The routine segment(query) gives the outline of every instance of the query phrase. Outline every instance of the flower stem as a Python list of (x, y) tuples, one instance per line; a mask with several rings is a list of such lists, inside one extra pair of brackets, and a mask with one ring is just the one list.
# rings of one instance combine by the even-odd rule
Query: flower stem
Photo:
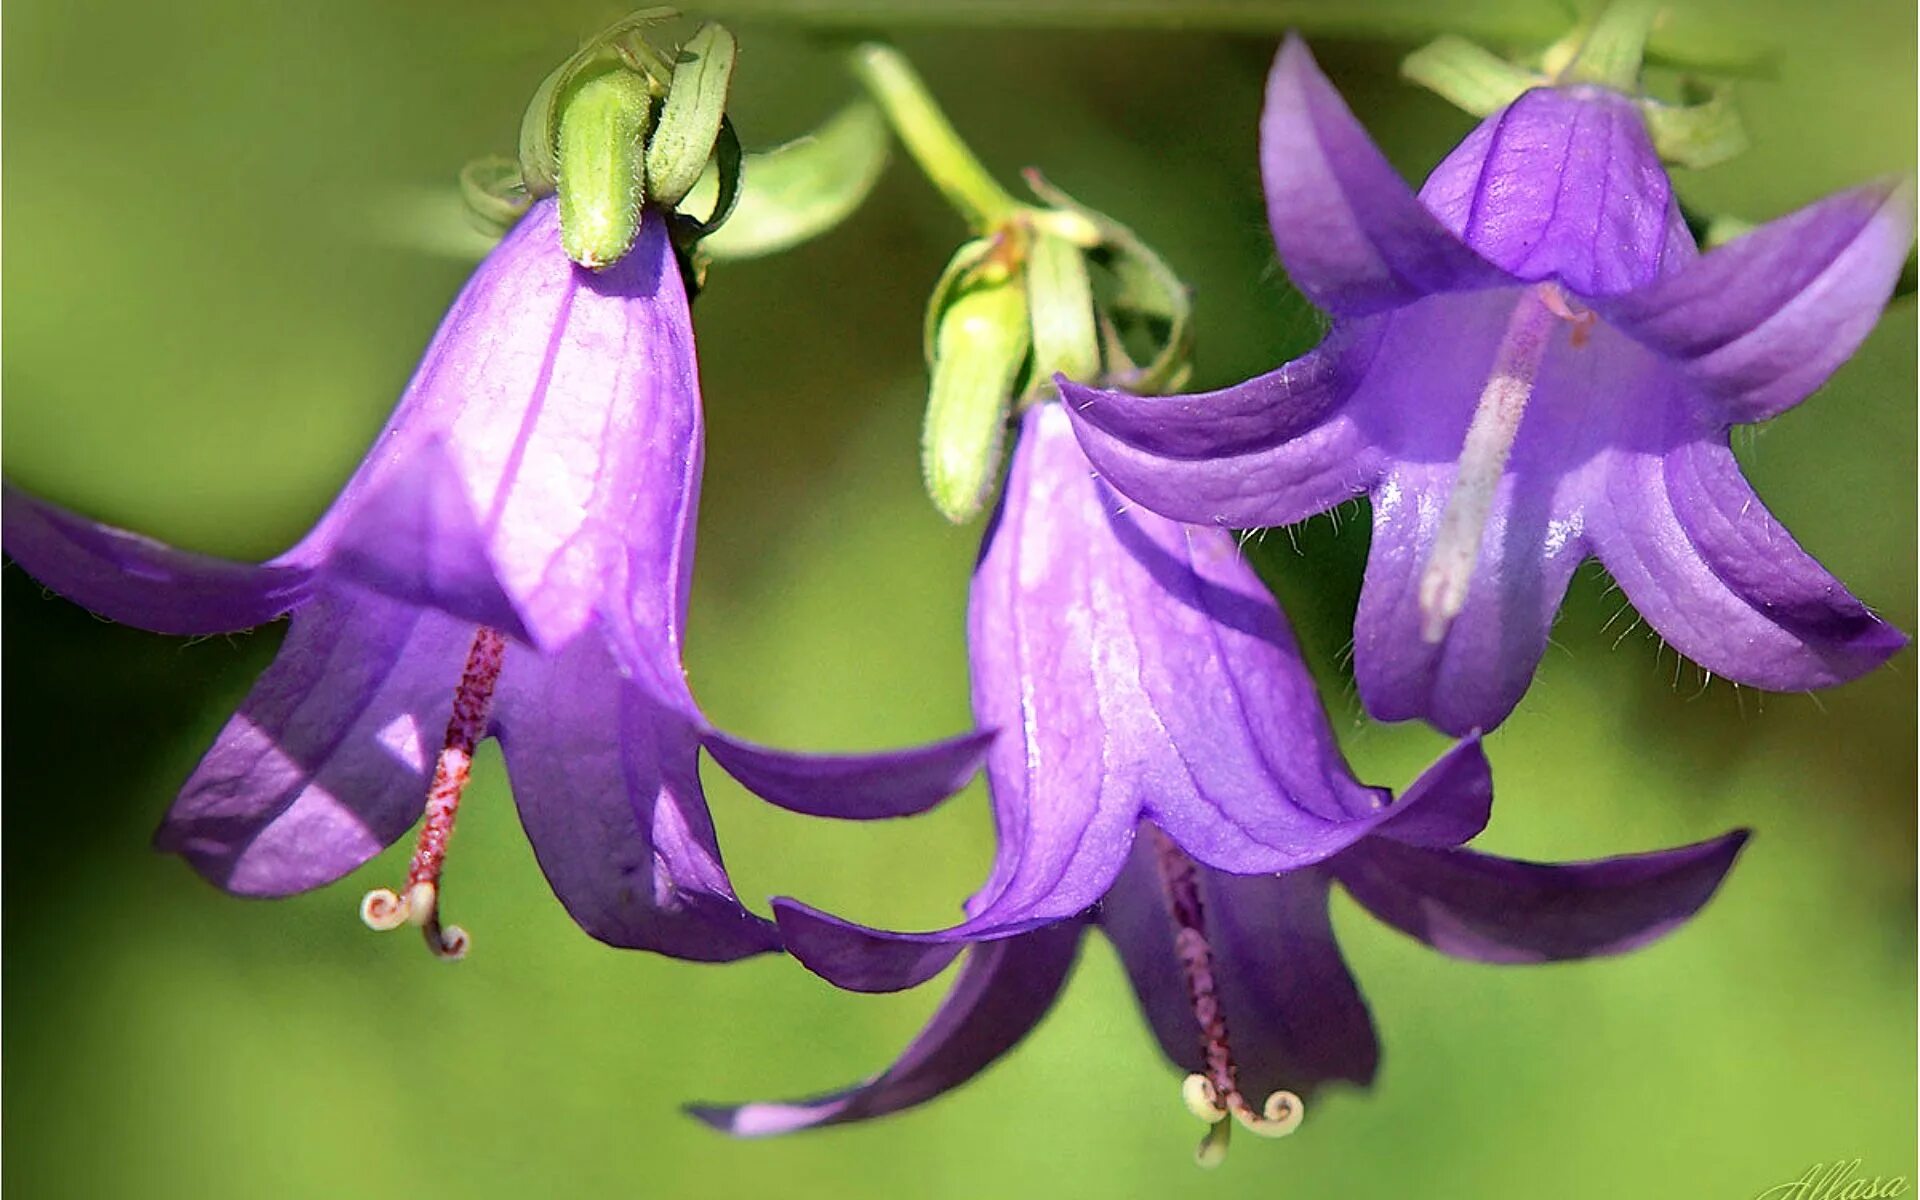
[(1585, 38), (1568, 66), (1560, 73), (1562, 81), (1594, 83), (1627, 93), (1637, 92), (1648, 39), (1658, 13), (1654, 0), (1609, 0), (1594, 18)]
[(957, 133), (908, 61), (895, 48), (871, 41), (857, 46), (849, 55), (850, 68), (879, 105), (912, 158), (976, 232), (986, 233), (1004, 223), (1018, 208), (1017, 202), (994, 180)]

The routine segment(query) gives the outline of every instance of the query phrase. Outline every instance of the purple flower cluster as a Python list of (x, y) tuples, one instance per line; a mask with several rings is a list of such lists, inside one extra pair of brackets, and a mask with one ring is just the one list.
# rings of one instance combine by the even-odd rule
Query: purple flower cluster
[[(1446, 955), (1498, 964), (1621, 954), (1666, 934), (1700, 911), (1735, 862), (1745, 833), (1653, 853), (1562, 865), (1513, 861), (1465, 848), (1489, 820), (1492, 772), (1480, 741), (1522, 698), (1574, 567), (1596, 556), (1657, 631), (1709, 670), (1755, 686), (1795, 690), (1844, 682), (1882, 662), (1906, 642), (1817, 565), (1756, 500), (1728, 449), (1728, 429), (1791, 408), (1849, 356), (1874, 322), (1911, 241), (1908, 190), (1884, 184), (1838, 195), (1704, 255), (1697, 252), (1635, 106), (1590, 84), (1531, 90), (1476, 129), (1414, 194), (1399, 180), (1296, 39), (1282, 49), (1269, 83), (1260, 147), (1274, 236), (1289, 277), (1334, 319), (1319, 349), (1239, 386), (1203, 395), (1150, 398), (1058, 380), (1062, 400), (1029, 407), (972, 586), (968, 629), (976, 734), (893, 754), (816, 758), (730, 739), (704, 719), (680, 665), (703, 444), (689, 300), (662, 215), (647, 213), (631, 254), (597, 274), (567, 261), (552, 200), (534, 205), (456, 300), (387, 427), (332, 507), (293, 549), (257, 566), (189, 554), (7, 490), (5, 551), (52, 589), (112, 619), (175, 635), (213, 634), (291, 618), (282, 650), (191, 775), (155, 840), (227, 892), (275, 897), (332, 883), (420, 825), (404, 886), (367, 893), (361, 916), (377, 928), (418, 925), (437, 954), (458, 958), (468, 936), (442, 920), (441, 872), (476, 744), (498, 738), (529, 841), (561, 904), (596, 939), (693, 960), (724, 961), (780, 948), (842, 988), (880, 992), (919, 985), (965, 954), (949, 998), (898, 1062), (862, 1085), (806, 1102), (696, 1109), (728, 1132), (759, 1135), (866, 1119), (921, 1103), (973, 1077), (1017, 1043), (1053, 1004), (1089, 927), (1110, 939), (1217, 1158), (1234, 1123), (1266, 1136), (1291, 1132), (1315, 1087), (1372, 1081), (1380, 1055), (1368, 1009), (1336, 946), (1326, 905), (1336, 883), (1376, 918)], [(908, 815), (939, 803), (985, 763), (999, 844), (989, 876), (951, 928), (911, 934), (868, 928), (783, 898), (769, 921), (741, 905), (728, 878), (697, 778), (701, 750), (770, 803), (817, 816), (863, 819)], [(1397, 796), (1350, 773), (1277, 603), (1241, 557), (1232, 529), (1292, 523), (1365, 494), (1375, 528), (1354, 634), (1359, 691), (1375, 718), (1424, 720), (1462, 738)]]

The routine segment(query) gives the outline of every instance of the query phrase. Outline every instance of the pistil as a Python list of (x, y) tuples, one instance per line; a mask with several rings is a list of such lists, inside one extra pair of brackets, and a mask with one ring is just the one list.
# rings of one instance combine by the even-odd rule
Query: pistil
[(1225, 1160), (1231, 1129), (1230, 1116), (1248, 1131), (1264, 1137), (1282, 1137), (1294, 1131), (1302, 1121), (1305, 1107), (1299, 1096), (1286, 1090), (1271, 1093), (1257, 1112), (1241, 1091), (1224, 1008), (1219, 995), (1198, 881), (1198, 867), (1163, 833), (1149, 824), (1146, 835), (1153, 838), (1159, 875), (1176, 929), (1174, 944), (1199, 1032), (1204, 1070), (1183, 1080), (1182, 1098), (1189, 1110), (1211, 1127), (1196, 1149), (1196, 1162), (1210, 1168)]
[(1458, 462), (1453, 486), (1418, 586), (1424, 641), (1437, 645), (1465, 605), (1485, 526), (1556, 324), (1561, 320), (1573, 324), (1575, 345), (1584, 343), (1594, 314), (1575, 311), (1553, 283), (1546, 283), (1524, 292), (1510, 316), (1489, 379), (1477, 403)]
[(465, 956), (471, 940), (461, 927), (441, 924), (438, 898), (442, 871), (461, 798), (470, 775), (473, 752), (484, 734), (505, 652), (505, 636), (488, 627), (477, 629), (453, 702), (452, 712), (428, 791), (424, 818), (402, 893), (384, 887), (366, 893), (361, 905), (361, 918), (371, 928), (385, 931), (409, 924), (420, 927), (429, 949), (439, 958), (453, 961)]

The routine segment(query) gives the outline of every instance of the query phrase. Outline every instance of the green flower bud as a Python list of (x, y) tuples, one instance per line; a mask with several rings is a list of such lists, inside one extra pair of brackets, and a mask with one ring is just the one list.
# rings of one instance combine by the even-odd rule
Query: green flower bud
[(1018, 379), (1028, 356), (1030, 333), (1026, 291), (1020, 278), (1014, 277), (962, 289), (938, 317), (932, 364), (932, 380), (923, 437), (923, 465), (927, 490), (937, 509), (956, 525), (974, 519), (986, 505), (999, 475), (1006, 424)]
[(562, 104), (558, 144), (559, 206), (563, 246), (569, 258), (583, 266), (600, 270), (618, 261), (628, 251), (637, 233), (645, 191), (642, 154), (651, 114), (651, 95), (646, 78), (616, 67), (578, 83)]

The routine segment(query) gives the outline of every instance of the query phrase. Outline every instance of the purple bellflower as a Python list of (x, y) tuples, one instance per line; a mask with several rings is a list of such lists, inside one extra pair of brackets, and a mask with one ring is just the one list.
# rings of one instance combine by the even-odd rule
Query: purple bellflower
[(1328, 1080), (1371, 1081), (1379, 1054), (1368, 1011), (1332, 939), (1327, 895), (1336, 880), (1378, 918), (1450, 955), (1488, 962), (1539, 962), (1625, 952), (1670, 931), (1703, 906), (1733, 863), (1744, 833), (1661, 853), (1558, 866), (1509, 861), (1458, 848), (1483, 828), (1491, 808), (1491, 775), (1477, 739), (1462, 740), (1397, 800), (1355, 781), (1342, 760), (1280, 610), (1222, 529), (1184, 526), (1123, 505), (1092, 473), (1058, 404), (1028, 413), (999, 514), (973, 582), (970, 635), (977, 720), (1003, 731), (987, 754), (1000, 853), (964, 924), (935, 934), (899, 935), (864, 929), (782, 900), (774, 908), (790, 952), (833, 983), (861, 991), (893, 990), (923, 981), (972, 944), (948, 999), (898, 1062), (861, 1086), (804, 1102), (694, 1108), (700, 1118), (735, 1135), (757, 1136), (867, 1119), (917, 1105), (969, 1080), (1015, 1045), (1051, 1008), (1090, 925), (1114, 941), (1164, 1053), (1190, 1075), (1184, 1098), (1211, 1127), (1202, 1158), (1224, 1152), (1228, 1115), (1265, 1136), (1291, 1132), (1304, 1111), (1298, 1094)]
[(1297, 38), (1282, 47), (1268, 82), (1260, 148), (1272, 235), (1291, 280), (1334, 321), (1320, 347), (1270, 373), (1215, 393), (1152, 399), (1061, 384), (1090, 458), (1117, 491), (1168, 517), (1239, 528), (1291, 524), (1365, 493), (1373, 504), (1373, 538), (1355, 625), (1355, 672), (1366, 709), (1378, 719), (1422, 718), (1454, 734), (1497, 726), (1528, 687), (1574, 568), (1595, 555), (1654, 630), (1709, 671), (1748, 685), (1788, 691), (1840, 684), (1876, 666), (1906, 642), (1806, 554), (1759, 502), (1729, 450), (1729, 427), (1777, 416), (1816, 389), (1873, 328), (1912, 239), (1910, 188), (1888, 182), (1838, 194), (1699, 256), (1637, 109), (1626, 96), (1589, 85), (1533, 89), (1484, 122), (1412, 193), (1372, 143)]
[(596, 939), (695, 960), (723, 961), (779, 948), (773, 924), (741, 907), (728, 882), (697, 774), (701, 746), (751, 788), (790, 808), (877, 817), (927, 806), (957, 787), (977, 766), (984, 735), (888, 755), (818, 758), (778, 753), (726, 738), (702, 719), (680, 660), (703, 449), (697, 366), (688, 302), (662, 218), (649, 212), (631, 254), (599, 274), (568, 262), (551, 200), (538, 203), (478, 269), (449, 312), (392, 418), (334, 504), (298, 545), (262, 565), (218, 561), (92, 522), (9, 487), (4, 503), (4, 549), (45, 585), (103, 616), (161, 633), (195, 635), (246, 629), (291, 613), (291, 627), (277, 657), (195, 770), (155, 838), (223, 890), (247, 896), (280, 896), (331, 883), (398, 839), (426, 812), (404, 889), (369, 892), (361, 914), (376, 929), (418, 924), (436, 953), (457, 958), (467, 936), (440, 921), (438, 882), (474, 746), (487, 735), (499, 738), (521, 818), (544, 874), (573, 918)]

